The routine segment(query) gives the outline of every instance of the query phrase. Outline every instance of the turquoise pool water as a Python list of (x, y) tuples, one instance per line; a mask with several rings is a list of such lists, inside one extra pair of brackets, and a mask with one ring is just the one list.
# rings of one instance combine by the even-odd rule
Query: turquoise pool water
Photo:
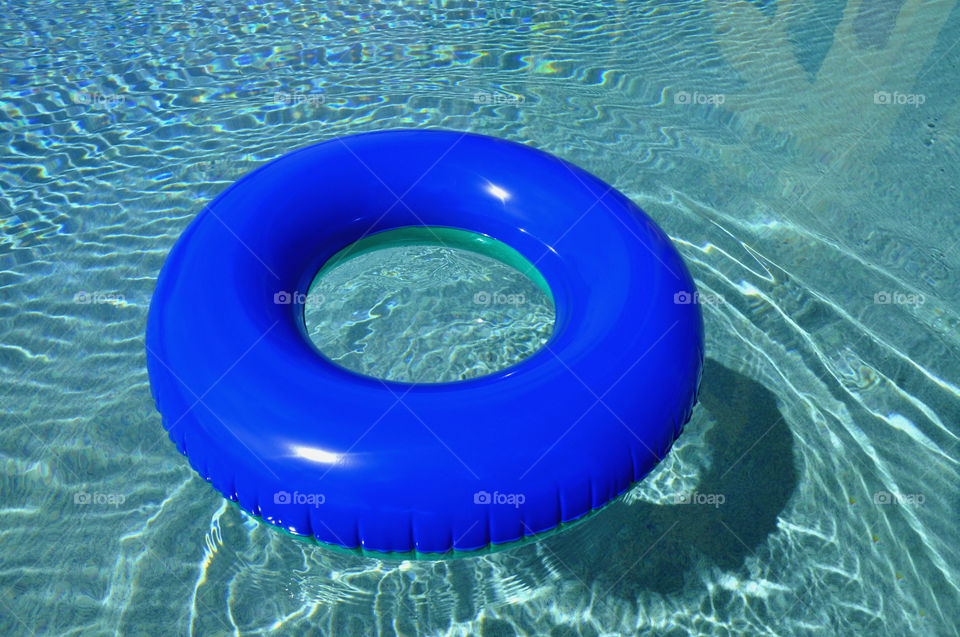
[[(56, 4), (3, 0), (0, 12), (0, 169), (0, 633), (7, 635), (797, 635), (957, 635), (960, 622), (960, 387), (960, 220), (957, 185), (960, 181), (960, 10), (956, 2), (819, 2), (537, 3), (523, 9), (505, 2), (356, 3), (75, 1)], [(339, 135), (399, 126), (457, 128), (523, 142), (570, 160), (613, 184), (644, 208), (673, 238), (700, 286), (708, 344), (701, 404), (671, 454), (645, 481), (593, 519), (541, 542), (494, 554), (445, 562), (387, 562), (336, 553), (285, 537), (247, 517), (200, 481), (166, 437), (149, 394), (142, 336), (157, 271), (176, 238), (205, 203), (248, 170), (291, 150)]]
[[(407, 229), (379, 233), (347, 246), (328, 260), (311, 284), (304, 300), (304, 328), (317, 349), (333, 363), (366, 376), (407, 383), (453, 382), (481, 377), (517, 364), (541, 349), (553, 335), (556, 314), (551, 292), (541, 274), (537, 283), (523, 272), (537, 272), (535, 266), (507, 245), (478, 234), (439, 228)], [(497, 257), (501, 250), (522, 261), (511, 265)]]

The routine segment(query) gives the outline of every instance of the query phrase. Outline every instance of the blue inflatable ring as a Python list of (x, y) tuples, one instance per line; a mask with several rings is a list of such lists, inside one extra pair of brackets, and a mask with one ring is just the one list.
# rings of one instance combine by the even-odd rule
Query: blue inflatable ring
[[(601, 508), (642, 478), (666, 454), (688, 420), (696, 400), (703, 358), (703, 327), (692, 278), (667, 236), (630, 200), (588, 172), (525, 145), (477, 135), (437, 130), (397, 130), (356, 135), (309, 146), (266, 164), (229, 187), (194, 219), (170, 252), (157, 281), (146, 332), (147, 362), (153, 396), (172, 440), (204, 479), (247, 511), (290, 532), (336, 546), (385, 553), (433, 554), (489, 548), (551, 530)], [(503, 241), (536, 265), (552, 292), (557, 312), (553, 335), (545, 347), (518, 364), (488, 376), (458, 382), (411, 385), (357, 375), (324, 359), (306, 337), (302, 303), (309, 285), (323, 262), (346, 246), (373, 233), (409, 226), (437, 226), (467, 230)], [(277, 294), (289, 294), (292, 303), (276, 302)]]

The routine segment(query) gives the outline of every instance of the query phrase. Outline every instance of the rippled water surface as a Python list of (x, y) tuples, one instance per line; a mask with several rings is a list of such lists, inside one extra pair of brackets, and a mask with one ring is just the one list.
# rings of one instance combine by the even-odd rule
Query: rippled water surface
[[(488, 254), (449, 245), (420, 243), (398, 245), (387, 239), (380, 249), (362, 253), (351, 253), (352, 245), (343, 249), (345, 261), (326, 267), (316, 277), (304, 301), (305, 328), (313, 344), (331, 361), (350, 370), (376, 378), (411, 383), (451, 382), (484, 376), (519, 363), (544, 347), (553, 332), (555, 309), (551, 297), (520, 271)], [(424, 230), (423, 241), (442, 239)]]
[[(0, 4), (0, 369), (0, 633), (57, 635), (312, 634), (335, 635), (957, 635), (960, 622), (960, 388), (960, 203), (960, 9), (954, 1), (586, 3), (435, 3), (42, 2), (3, 0)], [(503, 137), (554, 153), (602, 177), (643, 207), (672, 237), (698, 282), (708, 337), (701, 401), (684, 435), (652, 475), (594, 519), (540, 542), (481, 557), (441, 562), (388, 562), (337, 553), (276, 533), (228, 504), (197, 477), (166, 436), (148, 390), (143, 336), (150, 295), (168, 249), (204, 204), (244, 173), (291, 150), (336, 136), (393, 127), (445, 127)]]

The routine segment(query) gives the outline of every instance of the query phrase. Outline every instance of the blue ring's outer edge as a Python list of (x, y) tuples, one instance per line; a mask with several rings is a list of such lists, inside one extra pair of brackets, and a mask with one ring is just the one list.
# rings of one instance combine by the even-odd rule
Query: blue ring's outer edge
[[(162, 417), (164, 427), (181, 452), (188, 458), (194, 469), (228, 499), (237, 503), (242, 509), (259, 518), (264, 512), (261, 505), (265, 491), (261, 488), (246, 497), (238, 491), (237, 483), (244, 477), (240, 474), (252, 466), (239, 461), (227, 463), (231, 476), (210, 471), (210, 465), (220, 466), (216, 448), (209, 449), (213, 457), (204, 457), (203, 451), (210, 439), (211, 431), (205, 430), (191, 418), (186, 420), (184, 424), (193, 424), (196, 428), (180, 425), (180, 419), (172, 423), (165, 412), (182, 408), (185, 404), (175, 405), (178, 395), (181, 403), (189, 402), (188, 398), (181, 396), (176, 372), (167, 365), (167, 348), (170, 344), (160, 328), (165, 294), (170, 294), (169, 285), (165, 286), (165, 280), (172, 276), (171, 271), (179, 268), (176, 259), (195, 233), (203, 220), (219, 201), (242, 186), (249, 178), (262, 172), (275, 163), (331, 142), (325, 142), (295, 151), (259, 168), (229, 187), (197, 216), (184, 232), (172, 250), (160, 273), (148, 316), (147, 337), (146, 341), (148, 370), (151, 381), (151, 392)], [(683, 411), (675, 412), (671, 422), (664, 422), (662, 427), (672, 435), (659, 441), (650, 440), (656, 447), (655, 455), (662, 458), (689, 420), (698, 395), (704, 355), (703, 318), (699, 309), (694, 303), (687, 308), (686, 323), (695, 314), (696, 327), (689, 327), (691, 341), (687, 344), (696, 348), (697, 363), (689, 383), (677, 388), (676, 404)], [(583, 509), (574, 508), (558, 518), (552, 525), (542, 525), (533, 533), (523, 532), (516, 540), (498, 541), (490, 539), (485, 543), (474, 543), (466, 548), (459, 548), (452, 542), (448, 549), (461, 553), (468, 553), (488, 547), (502, 547), (526, 537), (536, 537), (565, 523), (579, 519), (601, 508), (620, 495), (642, 478), (653, 468), (655, 462), (641, 471), (634, 465), (633, 480), (616, 488), (615, 493), (611, 490), (598, 497), (595, 488), (593, 497)], [(321, 543), (341, 545), (345, 549), (360, 549), (368, 553), (388, 557), (413, 553), (424, 556), (447, 554), (445, 550), (421, 550), (411, 532), (411, 540), (407, 551), (396, 549), (396, 542), (391, 541), (393, 545), (380, 545), (376, 542), (365, 542), (361, 536), (354, 547), (348, 542), (332, 542), (311, 530), (309, 534)], [(683, 285), (679, 288), (692, 295), (695, 291), (694, 284), (677, 253), (674, 260), (670, 255), (671, 262), (683, 270)], [(470, 135), (474, 143), (517, 145), (503, 140)], [(409, 134), (415, 131), (386, 131), (353, 136), (357, 138), (401, 132)], [(649, 222), (651, 229), (647, 240), (656, 241), (658, 231), (662, 240), (662, 232)], [(554, 157), (540, 153), (544, 157), (568, 166), (573, 166)], [(602, 184), (598, 179), (579, 169), (575, 169), (581, 174)], [(624, 197), (628, 209), (631, 205), (640, 216), (644, 214)], [(302, 526), (308, 529), (315, 527), (308, 519)], [(265, 515), (264, 522), (275, 524), (270, 515)], [(422, 134), (432, 135), (441, 131), (418, 131)], [(184, 411), (183, 418), (189, 414), (191, 408)], [(530, 153), (541, 152), (524, 147)], [(551, 288), (555, 288), (555, 281), (550, 281)], [(558, 303), (558, 324), (560, 317), (560, 308)], [(452, 223), (450, 227), (464, 227)], [(473, 383), (475, 381), (465, 381), (461, 384)], [(482, 228), (475, 231), (485, 233)], [(668, 250), (676, 251), (671, 245)], [(525, 367), (522, 362), (517, 368)], [(175, 434), (174, 429), (179, 427), (179, 431)], [(276, 483), (272, 486), (284, 486)], [(190, 453), (195, 448), (197, 453)], [(495, 232), (490, 234), (496, 238)]]

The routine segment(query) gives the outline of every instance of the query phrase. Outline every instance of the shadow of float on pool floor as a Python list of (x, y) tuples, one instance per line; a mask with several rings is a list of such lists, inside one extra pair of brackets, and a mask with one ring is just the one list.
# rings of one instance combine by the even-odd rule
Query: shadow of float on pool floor
[(708, 409), (716, 424), (704, 435), (713, 460), (694, 492), (701, 494), (722, 494), (726, 500), (721, 505), (693, 504), (658, 505), (644, 502), (612, 504), (594, 520), (543, 541), (543, 552), (556, 558), (558, 565), (589, 585), (596, 583), (610, 594), (633, 600), (642, 589), (665, 594), (681, 590), (685, 576), (703, 557), (725, 570), (737, 570), (777, 526), (777, 519), (797, 485), (798, 475), (793, 452), (793, 439), (771, 392), (758, 383), (708, 358), (703, 372), (699, 409)]

